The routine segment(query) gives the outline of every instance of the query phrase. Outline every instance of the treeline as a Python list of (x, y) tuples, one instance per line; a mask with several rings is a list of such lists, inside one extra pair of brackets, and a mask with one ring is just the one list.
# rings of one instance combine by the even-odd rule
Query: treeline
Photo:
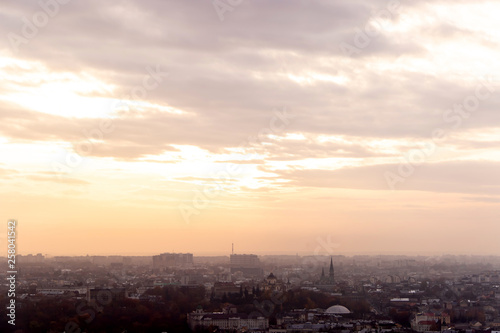
[[(326, 294), (304, 290), (292, 290), (281, 293), (274, 293), (254, 290), (250, 293), (244, 291), (228, 295), (222, 300), (210, 299), (210, 294), (206, 294), (204, 287), (183, 287), (167, 286), (150, 289), (145, 294), (151, 300), (137, 300), (133, 299), (111, 300), (105, 304), (88, 303), (82, 300), (60, 297), (45, 297), (37, 299), (26, 300), (22, 302), (22, 307), (17, 308), (16, 317), (16, 326), (17, 332), (41, 333), (50, 332), (59, 333), (65, 331), (69, 333), (87, 332), (120, 333), (124, 331), (128, 333), (141, 332), (190, 332), (187, 323), (187, 314), (201, 305), (205, 311), (218, 311), (225, 306), (235, 304), (239, 312), (250, 313), (257, 311), (270, 318), (270, 322), (274, 323), (279, 312), (288, 311), (299, 308), (326, 308), (334, 304), (341, 304), (353, 311), (355, 316), (361, 316), (369, 311), (369, 304), (363, 300), (354, 300), (336, 297)], [(13, 329), (6, 321), (0, 321), (0, 332), (9, 332)], [(0, 301), (2, 307), (0, 315), (6, 319), (5, 308), (7, 299), (3, 297)]]
[[(127, 333), (141, 332), (191, 332), (188, 327), (186, 314), (194, 310), (198, 304), (205, 302), (205, 291), (203, 287), (189, 288), (179, 288), (168, 287), (153, 289), (152, 294), (159, 293), (162, 299), (153, 301), (128, 299), (118, 300), (112, 300), (106, 304), (87, 303), (86, 301), (60, 297), (45, 297), (40, 299), (23, 301), (22, 306), (16, 310), (16, 332), (43, 333), (50, 332), (59, 333), (65, 331), (69, 333), (87, 332), (110, 333), (127, 331)], [(12, 332), (12, 326), (1, 320), (0, 325), (0, 332)], [(0, 313), (5, 319), (5, 299), (3, 299)]]

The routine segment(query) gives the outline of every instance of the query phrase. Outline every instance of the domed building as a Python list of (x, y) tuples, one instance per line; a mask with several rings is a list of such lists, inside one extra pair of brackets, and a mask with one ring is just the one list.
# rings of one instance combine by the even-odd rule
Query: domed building
[(334, 305), (327, 308), (327, 309), (323, 311), (319, 311), (315, 316), (317, 320), (322, 320), (330, 322), (343, 322), (351, 320), (352, 316), (352, 312), (347, 308), (345, 306), (339, 305)]
[(332, 315), (342, 315), (351, 314), (351, 311), (347, 308), (341, 305), (334, 305), (325, 310), (325, 314)]
[(268, 284), (271, 285), (275, 285), (277, 281), (277, 279), (273, 273), (271, 272), (267, 278), (267, 280), (266, 278)]
[(261, 288), (266, 291), (271, 291), (275, 292), (276, 291), (280, 292), (289, 290), (291, 287), (291, 283), (288, 281), (286, 284), (283, 280), (278, 280), (276, 276), (271, 272), (261, 285)]

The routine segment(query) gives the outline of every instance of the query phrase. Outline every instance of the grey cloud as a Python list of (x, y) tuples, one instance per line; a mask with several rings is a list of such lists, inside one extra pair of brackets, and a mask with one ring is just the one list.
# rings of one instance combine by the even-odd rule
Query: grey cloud
[[(157, 89), (148, 91), (147, 101), (175, 107), (188, 112), (192, 116), (177, 116), (149, 110), (142, 112), (140, 116), (130, 113), (116, 120), (116, 131), (105, 138), (106, 142), (93, 151), (98, 156), (112, 156), (129, 159), (171, 151), (174, 144), (192, 144), (215, 152), (238, 145), (268, 126), (274, 108), (289, 106), (297, 116), (285, 131), (318, 134), (350, 135), (364, 137), (428, 139), (434, 129), (440, 127), (452, 132), (451, 125), (443, 120), (443, 112), (455, 103), (459, 103), (474, 91), (448, 78), (410, 71), (378, 72), (365, 65), (364, 60), (346, 57), (339, 49), (338, 44), (352, 37), (356, 28), (362, 28), (374, 11), (387, 7), (387, 1), (267, 1), (256, 0), (243, 3), (230, 13), (224, 22), (220, 22), (211, 2), (163, 1), (126, 1), (111, 4), (94, 1), (79, 2), (75, 1), (61, 7), (59, 14), (26, 45), (21, 45), (18, 57), (40, 61), (54, 71), (69, 70), (76, 73), (89, 73), (118, 86), (113, 98), (121, 98), (142, 82), (147, 66), (159, 66), (169, 74)], [(76, 144), (82, 140), (81, 129), (96, 127), (94, 120), (83, 119), (77, 120), (39, 114), (3, 105), (0, 114), (3, 120), (0, 129), (5, 136), (26, 140), (63, 139)], [(312, 147), (298, 146), (299, 153), (284, 145), (272, 148), (270, 159), (286, 159), (333, 154), (363, 157), (374, 153), (362, 147), (353, 147), (344, 152), (333, 146)], [(395, 44), (390, 35), (382, 34), (361, 55), (370, 59), (393, 58), (425, 52), (414, 40), (408, 44)], [(497, 94), (482, 103), (479, 110), (463, 122), (458, 130), (487, 127), (500, 123), (500, 100)], [(39, 9), (36, 4), (26, 1), (8, 3), (0, 27), (2, 33), (21, 31), (21, 15), (30, 16)], [(351, 80), (347, 85), (318, 81), (308, 85), (290, 81), (286, 75), (307, 76), (309, 72), (345, 76)], [(423, 34), (472, 33), (450, 24), (427, 28)], [(425, 5), (401, 1), (404, 8), (421, 7)], [(329, 59), (333, 65), (319, 63), (319, 59)]]
[[(453, 161), (455, 162), (428, 163), (415, 167), (414, 173), (396, 186), (396, 190), (411, 191), (418, 191), (477, 194), (500, 195), (500, 177), (496, 177), (500, 166), (499, 162), (473, 161)], [(278, 177), (291, 180), (290, 185), (294, 186), (340, 188), (375, 190), (389, 190), (390, 188), (385, 178), (386, 172), (391, 172), (398, 176), (398, 165), (385, 164), (361, 167), (352, 167), (335, 170), (319, 170), (315, 169), (284, 171), (271, 171), (279, 176)]]

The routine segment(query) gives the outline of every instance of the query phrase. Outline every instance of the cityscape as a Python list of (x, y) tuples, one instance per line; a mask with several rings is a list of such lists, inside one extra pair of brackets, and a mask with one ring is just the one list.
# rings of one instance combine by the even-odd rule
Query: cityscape
[(62, 0), (17, 0), (0, 2), (0, 302), (0, 333), (472, 333), (500, 333), (500, 1), (490, 0)]
[[(16, 289), (16, 327), (25, 332), (159, 332), (163, 331), (184, 332), (364, 332), (500, 332), (500, 257), (459, 255), (433, 256), (362, 255), (352, 256), (319, 254), (310, 256), (280, 255), (229, 254), (225, 256), (196, 256), (190, 253), (162, 253), (154, 256), (66, 256), (46, 257), (42, 254), (19, 256), (19, 276)], [(0, 328), (2, 332), (9, 328), (5, 321)], [(8, 290), (0, 290), (4, 300)]]

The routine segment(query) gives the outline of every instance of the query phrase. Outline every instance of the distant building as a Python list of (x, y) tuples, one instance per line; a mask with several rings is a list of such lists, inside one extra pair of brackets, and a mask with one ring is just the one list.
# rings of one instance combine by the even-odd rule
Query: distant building
[(446, 327), (450, 326), (450, 315), (446, 313), (440, 313), (442, 314), (428, 312), (430, 313), (417, 313), (411, 321), (411, 325), (412, 329), (418, 332), (436, 331), (442, 331)]
[(240, 287), (235, 285), (233, 282), (217, 282), (214, 284), (213, 291), (213, 297), (216, 299), (221, 299), (224, 295), (228, 296), (231, 294), (239, 294), (240, 290)]
[(185, 266), (189, 266), (193, 265), (193, 254), (189, 253), (163, 253), (159, 255), (153, 256), (153, 267), (156, 268), (179, 267)]
[(91, 256), (87, 257), (73, 257), (74, 259), (79, 261), (84, 260), (90, 260), (94, 265), (103, 266), (108, 266), (112, 264), (123, 264), (123, 256)]
[(335, 288), (334, 268), (333, 264), (333, 260), (331, 257), (329, 271), (328, 275), (325, 275), (324, 267), (322, 270), (321, 276), (316, 286), (318, 289), (328, 291), (333, 291)]
[[(289, 328), (295, 328), (288, 332), (304, 332), (319, 331), (319, 328), (315, 330), (310, 328), (306, 331), (304, 326), (301, 331), (295, 324), (310, 322), (320, 323), (318, 322), (329, 323), (343, 321), (352, 319), (352, 312), (347, 308), (338, 304), (329, 307), (325, 310), (317, 308), (318, 309), (295, 309), (292, 311), (286, 313), (282, 313), (277, 316), (277, 325), (285, 325)], [(358, 328), (357, 333), (362, 329)], [(332, 332), (341, 332), (336, 330)], [(328, 329), (323, 330), (328, 332)]]
[(56, 296), (72, 294), (77, 295), (81, 295), (85, 296), (87, 292), (87, 287), (55, 287), (51, 288), (36, 288), (36, 293), (43, 295), (49, 295)]
[(265, 291), (279, 292), (283, 292), (288, 290), (291, 289), (291, 284), (289, 281), (287, 282), (282, 281), (277, 279), (275, 275), (271, 272), (265, 280), (261, 285), (262, 289)]
[(251, 254), (231, 254), (230, 257), (230, 263), (231, 267), (235, 267), (252, 268), (260, 267), (261, 264), (259, 259), (257, 255)]
[(345, 306), (339, 305), (333, 305), (326, 309), (324, 313), (327, 315), (347, 315), (351, 313), (351, 311), (347, 308)]
[(27, 264), (40, 264), (44, 262), (45, 257), (40, 253), (36, 254), (38, 255), (27, 254), (29, 255), (17, 255), (16, 259), (20, 262), (18, 263)]
[(235, 308), (232, 308), (223, 312), (204, 312), (202, 308), (198, 306), (198, 309), (188, 314), (188, 326), (194, 331), (199, 327), (206, 328), (210, 327), (222, 330), (243, 330), (247, 331), (258, 330), (260, 331), (269, 329), (269, 319), (264, 317), (250, 314), (250, 315), (243, 313), (237, 313)]
[(251, 254), (231, 254), (230, 259), (231, 273), (235, 273), (239, 271), (246, 277), (254, 277), (259, 278), (263, 277), (264, 273), (261, 267), (261, 263), (257, 255)]
[(102, 305), (106, 305), (111, 303), (113, 301), (122, 300), (128, 297), (127, 292), (125, 288), (87, 288), (87, 302), (96, 302)]

